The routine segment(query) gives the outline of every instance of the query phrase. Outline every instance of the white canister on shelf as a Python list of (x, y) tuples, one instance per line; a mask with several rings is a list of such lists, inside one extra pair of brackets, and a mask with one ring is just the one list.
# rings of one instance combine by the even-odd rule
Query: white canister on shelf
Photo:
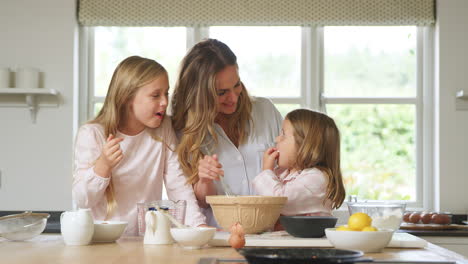
[(16, 77), (15, 79), (17, 88), (38, 88), (39, 86), (39, 70), (35, 68), (29, 67), (25, 67), (23, 68), (18, 68), (16, 72)]
[(10, 69), (8, 68), (0, 68), (0, 88), (6, 88), (10, 87)]

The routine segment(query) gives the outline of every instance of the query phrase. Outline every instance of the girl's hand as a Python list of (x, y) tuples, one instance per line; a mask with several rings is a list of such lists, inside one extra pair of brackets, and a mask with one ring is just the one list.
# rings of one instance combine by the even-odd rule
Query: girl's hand
[(110, 171), (121, 161), (123, 157), (123, 153), (120, 147), (119, 143), (123, 141), (123, 138), (115, 138), (115, 135), (110, 134), (105, 145), (104, 144), (103, 149), (101, 155), (98, 159), (95, 165), (95, 172), (99, 175), (103, 177), (110, 177)]
[(212, 156), (206, 155), (205, 155), (203, 159), (199, 160), (198, 165), (198, 172), (199, 180), (203, 182), (205, 182), (215, 180), (219, 180), (219, 176), (223, 176), (225, 171), (221, 170), (222, 166), (219, 162), (216, 154)]
[(270, 148), (265, 151), (263, 157), (263, 169), (261, 170), (274, 170), (275, 166), (275, 164), (279, 156), (279, 153), (276, 148), (272, 147), (274, 148)]

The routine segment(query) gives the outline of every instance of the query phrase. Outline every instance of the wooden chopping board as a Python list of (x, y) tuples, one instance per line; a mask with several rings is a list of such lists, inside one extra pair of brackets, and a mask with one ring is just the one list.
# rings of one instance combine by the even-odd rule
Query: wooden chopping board
[(449, 224), (449, 225), (429, 224), (418, 224), (402, 223), (400, 227), (400, 229), (411, 230), (468, 230), (468, 225)]
[[(333, 247), (326, 237), (318, 238), (302, 238), (294, 237), (283, 231), (279, 231), (277, 232), (271, 232), (253, 235), (246, 235), (246, 247)], [(387, 247), (394, 248), (423, 248), (427, 245), (427, 241), (413, 235), (406, 233), (394, 233), (392, 239)], [(212, 246), (229, 246), (228, 240), (230, 235), (228, 232), (216, 232), (215, 237), (208, 244)]]

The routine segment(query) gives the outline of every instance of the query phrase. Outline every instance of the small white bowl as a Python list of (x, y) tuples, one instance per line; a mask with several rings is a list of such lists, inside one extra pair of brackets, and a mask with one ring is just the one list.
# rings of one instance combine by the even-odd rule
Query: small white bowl
[(388, 245), (392, 238), (393, 234), (393, 230), (385, 229), (370, 232), (356, 231), (337, 231), (336, 228), (328, 228), (325, 230), (326, 236), (329, 241), (335, 248), (340, 249), (357, 250), (362, 251), (365, 253), (371, 253), (380, 252)]
[(211, 227), (189, 227), (187, 228), (171, 228), (170, 231), (172, 236), (177, 243), (181, 246), (186, 249), (198, 249), (205, 245), (214, 237), (217, 228)]
[(121, 221), (94, 221), (94, 233), (92, 238), (92, 242), (102, 243), (106, 243), (115, 242), (123, 233), (128, 223), (129, 222)]

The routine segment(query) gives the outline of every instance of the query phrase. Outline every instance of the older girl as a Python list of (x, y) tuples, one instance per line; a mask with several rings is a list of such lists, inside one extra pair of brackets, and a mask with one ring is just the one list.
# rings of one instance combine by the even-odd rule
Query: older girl
[(176, 138), (172, 128), (170, 118), (165, 115), (168, 102), (168, 75), (165, 69), (154, 60), (133, 56), (122, 61), (115, 69), (103, 107), (95, 119), (82, 126), (78, 132), (75, 145), (74, 164), (73, 198), (78, 207), (91, 208), (95, 220), (119, 220), (128, 221), (126, 235), (137, 235), (137, 203), (153, 201), (161, 199), (163, 181), (166, 187), (169, 198), (173, 200), (187, 200), (187, 223), (193, 226), (205, 224), (205, 218), (200, 211), (191, 186), (186, 184), (186, 179), (175, 154)]

